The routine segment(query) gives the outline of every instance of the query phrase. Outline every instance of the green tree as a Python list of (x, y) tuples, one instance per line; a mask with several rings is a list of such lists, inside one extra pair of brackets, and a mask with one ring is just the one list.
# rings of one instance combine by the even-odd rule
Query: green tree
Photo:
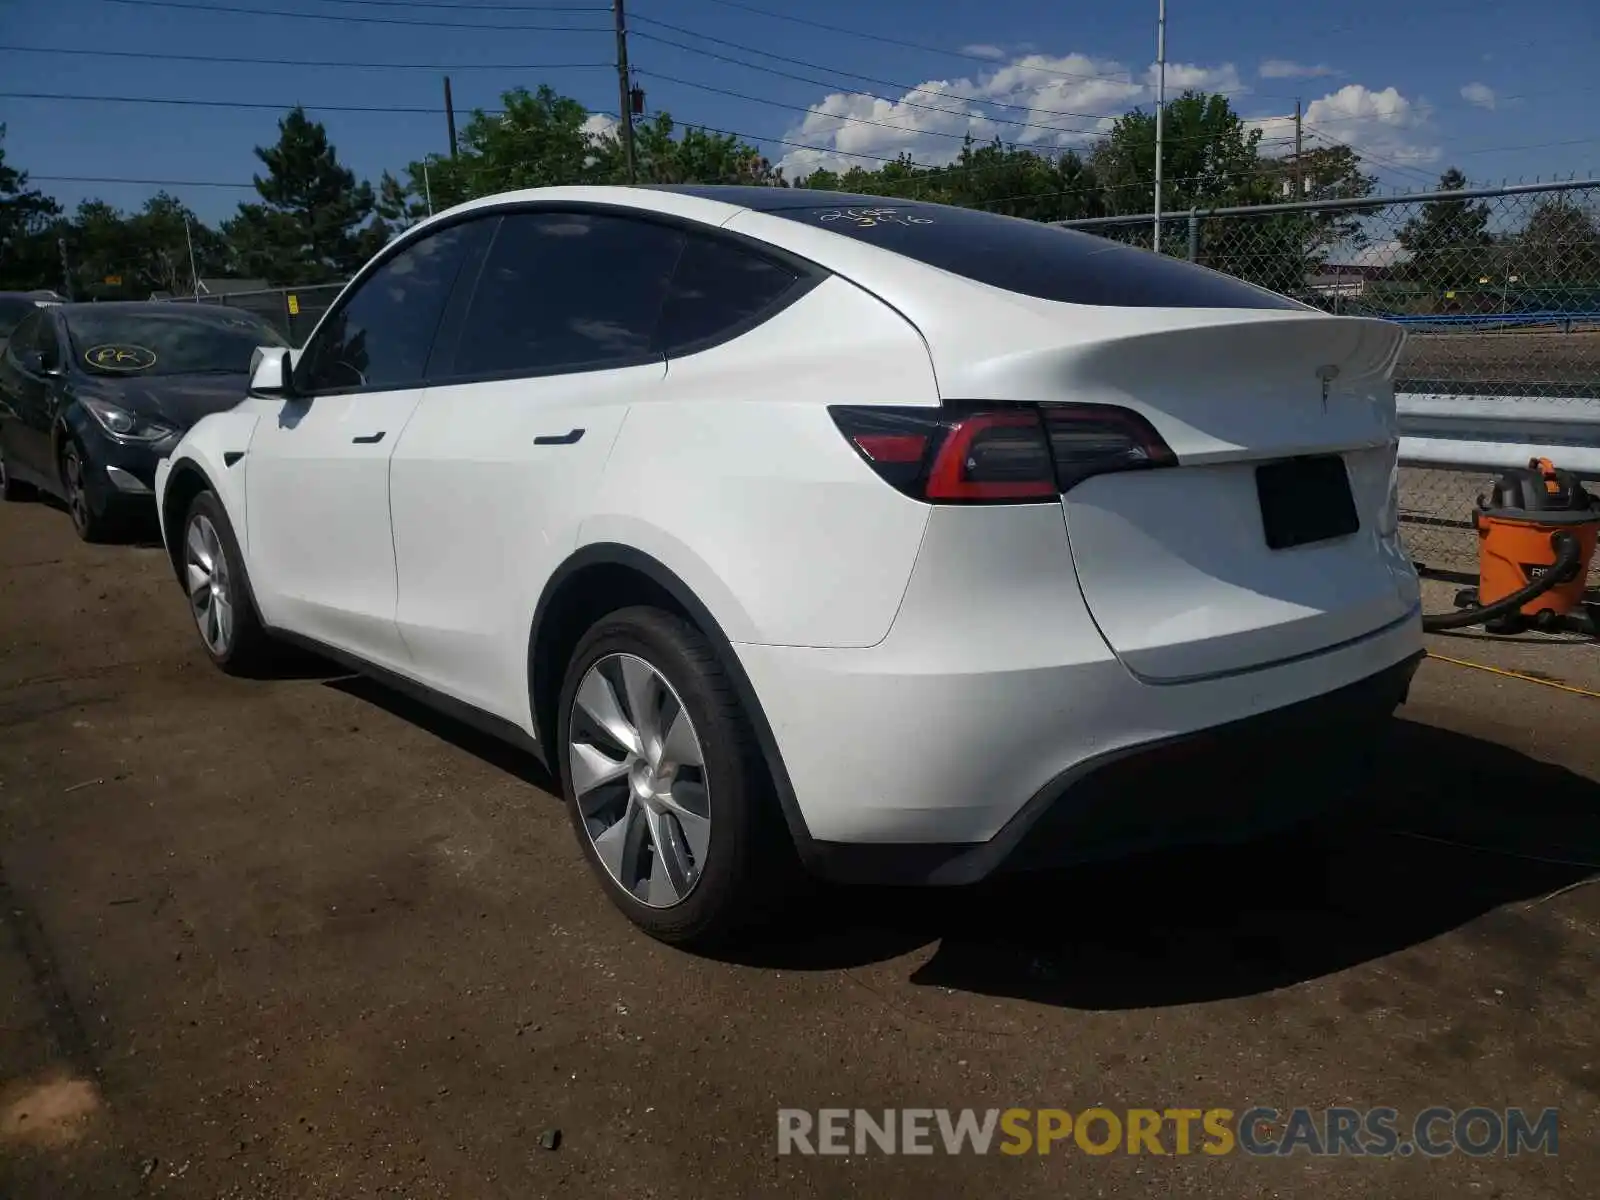
[[(1280, 213), (1200, 220), (1197, 259), (1205, 264), (1284, 293), (1303, 294), (1307, 276), (1322, 270), (1336, 249), (1347, 256), (1365, 245), (1368, 240), (1360, 216), (1347, 210)], [(1295, 158), (1263, 159), (1232, 204), (1270, 203), (1291, 199), (1298, 193), (1305, 200), (1357, 199), (1373, 194), (1377, 179), (1364, 172), (1359, 154), (1349, 146), (1317, 147)]]
[[(1491, 213), (1485, 204), (1462, 199), (1447, 198), (1425, 202), (1417, 215), (1405, 222), (1396, 237), (1409, 256), (1406, 274), (1439, 294), (1435, 299), (1442, 302), (1444, 292), (1466, 287), (1475, 287), (1478, 279), (1492, 268), (1495, 239), (1488, 228)], [(1438, 191), (1458, 191), (1467, 188), (1467, 178), (1454, 166), (1443, 173), (1438, 184)]]
[[(1262, 195), (1260, 130), (1249, 128), (1224, 95), (1189, 91), (1166, 105), (1163, 134), (1163, 209), (1173, 211), (1246, 203)], [(1105, 189), (1105, 204), (1111, 213), (1146, 213), (1154, 210), (1154, 175), (1156, 146), (1154, 114), (1136, 110), (1118, 119), (1089, 157), (1097, 180)]]
[(6, 126), (0, 123), (0, 288), (27, 290), (59, 284), (60, 273), (54, 240), (50, 235), (61, 210), (56, 201), (28, 185), (27, 173), (7, 164), (4, 145)]
[(1580, 288), (1586, 293), (1600, 292), (1600, 223), (1593, 212), (1574, 202), (1568, 195), (1557, 193), (1541, 198), (1533, 207), (1523, 229), (1510, 239), (1505, 254), (1506, 277), (1516, 275), (1520, 290), (1536, 292), (1540, 307), (1565, 307), (1575, 288)]
[(223, 227), (234, 252), (236, 270), (280, 285), (314, 283), (347, 278), (359, 265), (372, 237), (363, 231), (376, 206), (371, 187), (341, 164), (323, 126), (297, 107), (279, 121), (279, 139), (275, 145), (254, 150), (268, 174), (254, 176), (254, 185), (263, 202), (240, 204), (238, 215)]
[[(759, 151), (734, 135), (715, 134), (693, 126), (679, 130), (670, 114), (663, 112), (636, 124), (634, 133), (636, 172), (640, 183), (680, 183), (770, 185), (781, 184), (782, 176)], [(592, 158), (587, 171), (600, 182), (626, 182), (626, 163), (618, 132), (591, 135)]]

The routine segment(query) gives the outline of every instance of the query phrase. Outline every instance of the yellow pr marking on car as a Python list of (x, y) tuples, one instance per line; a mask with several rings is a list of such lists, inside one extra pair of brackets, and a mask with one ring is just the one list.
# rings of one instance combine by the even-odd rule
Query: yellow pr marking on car
[(105, 344), (89, 348), (84, 355), (85, 361), (91, 366), (104, 370), (140, 371), (154, 365), (158, 359), (155, 352), (145, 347), (131, 344)]

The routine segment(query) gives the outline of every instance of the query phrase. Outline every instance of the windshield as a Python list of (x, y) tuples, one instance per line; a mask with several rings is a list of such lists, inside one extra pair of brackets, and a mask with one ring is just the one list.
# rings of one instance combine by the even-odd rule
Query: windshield
[(8, 338), (12, 331), (21, 321), (37, 307), (31, 299), (20, 297), (0, 297), (0, 339)]
[(269, 324), (245, 312), (187, 310), (176, 306), (154, 305), (147, 308), (80, 307), (67, 311), (66, 319), (75, 359), (82, 368), (96, 374), (153, 376), (200, 373), (247, 373), (255, 349), (261, 345), (284, 346), (288, 343)]

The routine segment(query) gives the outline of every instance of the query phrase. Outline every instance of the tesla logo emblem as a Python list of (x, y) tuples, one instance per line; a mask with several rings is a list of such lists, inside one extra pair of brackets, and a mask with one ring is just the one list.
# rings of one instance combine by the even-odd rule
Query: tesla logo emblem
[(1318, 368), (1316, 374), (1321, 384), (1321, 400), (1322, 410), (1326, 413), (1328, 406), (1330, 387), (1331, 383), (1339, 374), (1339, 367), (1335, 365), (1326, 365)]

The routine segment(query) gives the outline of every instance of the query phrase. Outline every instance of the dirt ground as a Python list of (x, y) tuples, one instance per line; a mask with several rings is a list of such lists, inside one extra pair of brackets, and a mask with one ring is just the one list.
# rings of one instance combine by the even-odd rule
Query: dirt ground
[[(1336, 837), (1151, 858), (958, 893), (820, 892), (751, 949), (725, 961), (695, 958), (643, 940), (603, 900), (536, 765), (377, 688), (308, 664), (268, 683), (227, 679), (206, 664), (159, 550), (79, 545), (59, 511), (12, 504), (0, 510), (0, 1189), (8, 1200), (144, 1197), (310, 1200), (367, 1197), (1041, 1196), (1396, 1197), (1569, 1197), (1595, 1193), (1600, 1147), (1600, 886), (1585, 886), (1600, 858), (1600, 699), (1600, 659), (1592, 646), (1438, 638), (1439, 654), (1546, 677), (1546, 684), (1438, 660), (1426, 663), (1393, 731), (1382, 788), (1353, 802)], [(778, 1156), (778, 1107), (1112, 1107), (1389, 1106), (1560, 1109), (1559, 1154), (1513, 1158), (1091, 1157), (1071, 1148), (1043, 1157)]]

